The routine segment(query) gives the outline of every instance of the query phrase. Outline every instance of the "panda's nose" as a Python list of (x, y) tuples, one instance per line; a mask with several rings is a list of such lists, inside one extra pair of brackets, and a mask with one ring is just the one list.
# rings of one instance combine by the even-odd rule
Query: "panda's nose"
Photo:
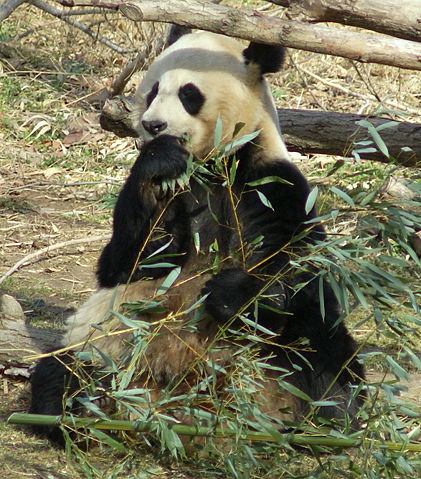
[(154, 120), (150, 121), (142, 121), (142, 124), (144, 128), (147, 132), (153, 136), (155, 136), (166, 129), (168, 125), (167, 122), (165, 122), (158, 120)]

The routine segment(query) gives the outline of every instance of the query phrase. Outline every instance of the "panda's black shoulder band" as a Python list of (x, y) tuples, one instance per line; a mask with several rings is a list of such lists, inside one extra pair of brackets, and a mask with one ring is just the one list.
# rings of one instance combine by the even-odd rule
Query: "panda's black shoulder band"
[(258, 64), (260, 67), (262, 74), (269, 73), (275, 73), (281, 69), (285, 56), (285, 48), (279, 45), (268, 45), (252, 42), (251, 42), (249, 46), (244, 50), (243, 55), (246, 61)]

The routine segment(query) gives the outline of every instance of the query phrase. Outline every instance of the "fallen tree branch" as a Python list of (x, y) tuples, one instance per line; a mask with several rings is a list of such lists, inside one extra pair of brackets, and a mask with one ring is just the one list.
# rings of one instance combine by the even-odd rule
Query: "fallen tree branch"
[(294, 19), (312, 22), (332, 22), (366, 29), (413, 41), (421, 41), (421, 2), (417, 0), (404, 0), (399, 6), (396, 0), (370, 0), (349, 2), (340, 0), (266, 0), (271, 3), (288, 8), (288, 16)]
[(42, 0), (28, 0), (28, 3), (30, 3), (36, 7), (58, 18), (72, 26), (80, 30), (89, 36), (95, 41), (97, 41), (105, 45), (120, 54), (125, 54), (131, 51), (123, 48), (106, 38), (99, 35), (86, 25), (82, 23), (77, 20), (67, 17), (69, 16), (63, 10), (59, 10), (54, 7), (48, 3)]
[[(289, 151), (298, 151), (302, 153), (315, 153), (339, 156), (349, 156), (355, 142), (367, 139), (367, 132), (355, 123), (361, 120), (369, 120), (375, 127), (391, 121), (389, 119), (362, 115), (315, 111), (286, 109), (278, 111), (281, 128)], [(388, 148), (391, 159), (378, 152), (371, 153), (367, 152), (359, 154), (362, 159), (374, 160), (388, 163), (394, 161), (401, 165), (414, 166), (421, 164), (421, 125), (404, 122), (395, 122), (394, 126), (381, 130), (381, 136)], [(105, 102), (100, 119), (101, 126), (121, 137), (139, 137), (139, 124), (140, 112), (134, 97), (118, 96)]]
[(0, 277), (0, 284), (7, 278), (13, 274), (24, 265), (27, 265), (35, 261), (39, 260), (42, 256), (46, 255), (52, 251), (63, 248), (69, 246), (73, 246), (79, 244), (96, 242), (104, 240), (109, 239), (110, 235), (101, 235), (92, 237), (80, 238), (71, 240), (58, 243), (41, 249), (37, 251), (26, 256), (20, 260), (7, 271), (4, 275)]
[(25, 318), (25, 316), (19, 303), (11, 296), (5, 294), (0, 297), (0, 362), (3, 363), (3, 367), (11, 365), (27, 365), (28, 363), (25, 358), (29, 356), (35, 356), (60, 347), (61, 332), (48, 330), (31, 326)]
[[(287, 109), (277, 111), (282, 132), (287, 146), (290, 151), (298, 151), (302, 153), (313, 153), (347, 157), (351, 157), (351, 152), (356, 142), (372, 139), (366, 129), (357, 126), (356, 121), (366, 120), (376, 128), (392, 120), (379, 117), (369, 117), (363, 115), (328, 112)], [(384, 156), (380, 151), (359, 153), (360, 159), (377, 161), (385, 163), (396, 163), (400, 165), (416, 167), (421, 165), (421, 124), (402, 122), (394, 122), (393, 126), (383, 129), (380, 134), (389, 151), (389, 157)]]
[(1, 3), (0, 8), (0, 23), (11, 15), (15, 9), (19, 7), (21, 4), (26, 2), (28, 0), (5, 0)]
[(234, 8), (193, 0), (173, 0), (169, 2), (162, 0), (59, 0), (67, 6), (95, 6), (105, 8), (118, 9), (132, 21), (154, 21), (170, 23), (186, 27), (196, 28), (272, 45), (278, 44), (288, 47), (347, 58), (366, 63), (376, 63), (421, 71), (421, 44), (401, 39), (336, 29), (329, 27), (282, 19), (264, 15), (255, 10)]

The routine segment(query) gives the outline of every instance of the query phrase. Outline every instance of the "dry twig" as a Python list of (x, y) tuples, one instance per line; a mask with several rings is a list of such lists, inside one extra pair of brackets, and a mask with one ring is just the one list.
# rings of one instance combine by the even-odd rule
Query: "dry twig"
[(99, 236), (95, 236), (75, 239), (62, 242), (43, 248), (37, 251), (26, 256), (20, 260), (7, 271), (0, 279), (0, 284), (2, 284), (4, 280), (8, 278), (24, 265), (32, 264), (35, 260), (39, 260), (43, 255), (46, 255), (52, 251), (63, 248), (69, 246), (73, 246), (78, 244), (98, 242), (104, 240), (109, 239), (110, 235), (101, 235)]

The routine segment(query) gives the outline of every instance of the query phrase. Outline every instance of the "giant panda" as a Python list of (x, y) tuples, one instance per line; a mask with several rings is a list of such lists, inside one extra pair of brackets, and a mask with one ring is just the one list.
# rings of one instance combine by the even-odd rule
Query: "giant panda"
[[(148, 400), (152, 403), (170, 390), (176, 396), (194, 386), (212, 362), (227, 374), (238, 361), (238, 351), (247, 340), (268, 367), (256, 383), (261, 385), (254, 398), (265, 413), (279, 421), (300, 421), (309, 410), (309, 404), (297, 390), (316, 401), (327, 400), (317, 413), (328, 420), (354, 416), (363, 401), (364, 370), (357, 358), (357, 347), (341, 319), (341, 310), (331, 287), (319, 279), (319, 272), (314, 266), (298, 267), (299, 260), (327, 236), (314, 209), (305, 211), (310, 188), (304, 176), (290, 159), (279, 128), (277, 113), (265, 76), (280, 69), (285, 54), (281, 47), (251, 43), (246, 47), (234, 39), (207, 32), (183, 34), (153, 61), (135, 95), (141, 108), (137, 126), (143, 145), (117, 200), (114, 211), (112, 237), (100, 255), (97, 271), (98, 289), (67, 322), (63, 343), (64, 351), (39, 360), (32, 377), (32, 401), (30, 412), (38, 414), (63, 414), (65, 391), (81, 395), (81, 376), (75, 371), (81, 352), (92, 352), (92, 360), (84, 367), (105, 370), (104, 357), (119, 361), (135, 343), (136, 330), (120, 319), (126, 303), (152, 301), (164, 307), (159, 310), (138, 310), (133, 321), (149, 324), (153, 334), (136, 360), (135, 387), (148, 389)], [(230, 333), (243, 332), (239, 340), (230, 341)], [(280, 388), (280, 377), (294, 388)], [(246, 331), (264, 339), (253, 342)], [(50, 438), (57, 439), (57, 431), (49, 429)]]

